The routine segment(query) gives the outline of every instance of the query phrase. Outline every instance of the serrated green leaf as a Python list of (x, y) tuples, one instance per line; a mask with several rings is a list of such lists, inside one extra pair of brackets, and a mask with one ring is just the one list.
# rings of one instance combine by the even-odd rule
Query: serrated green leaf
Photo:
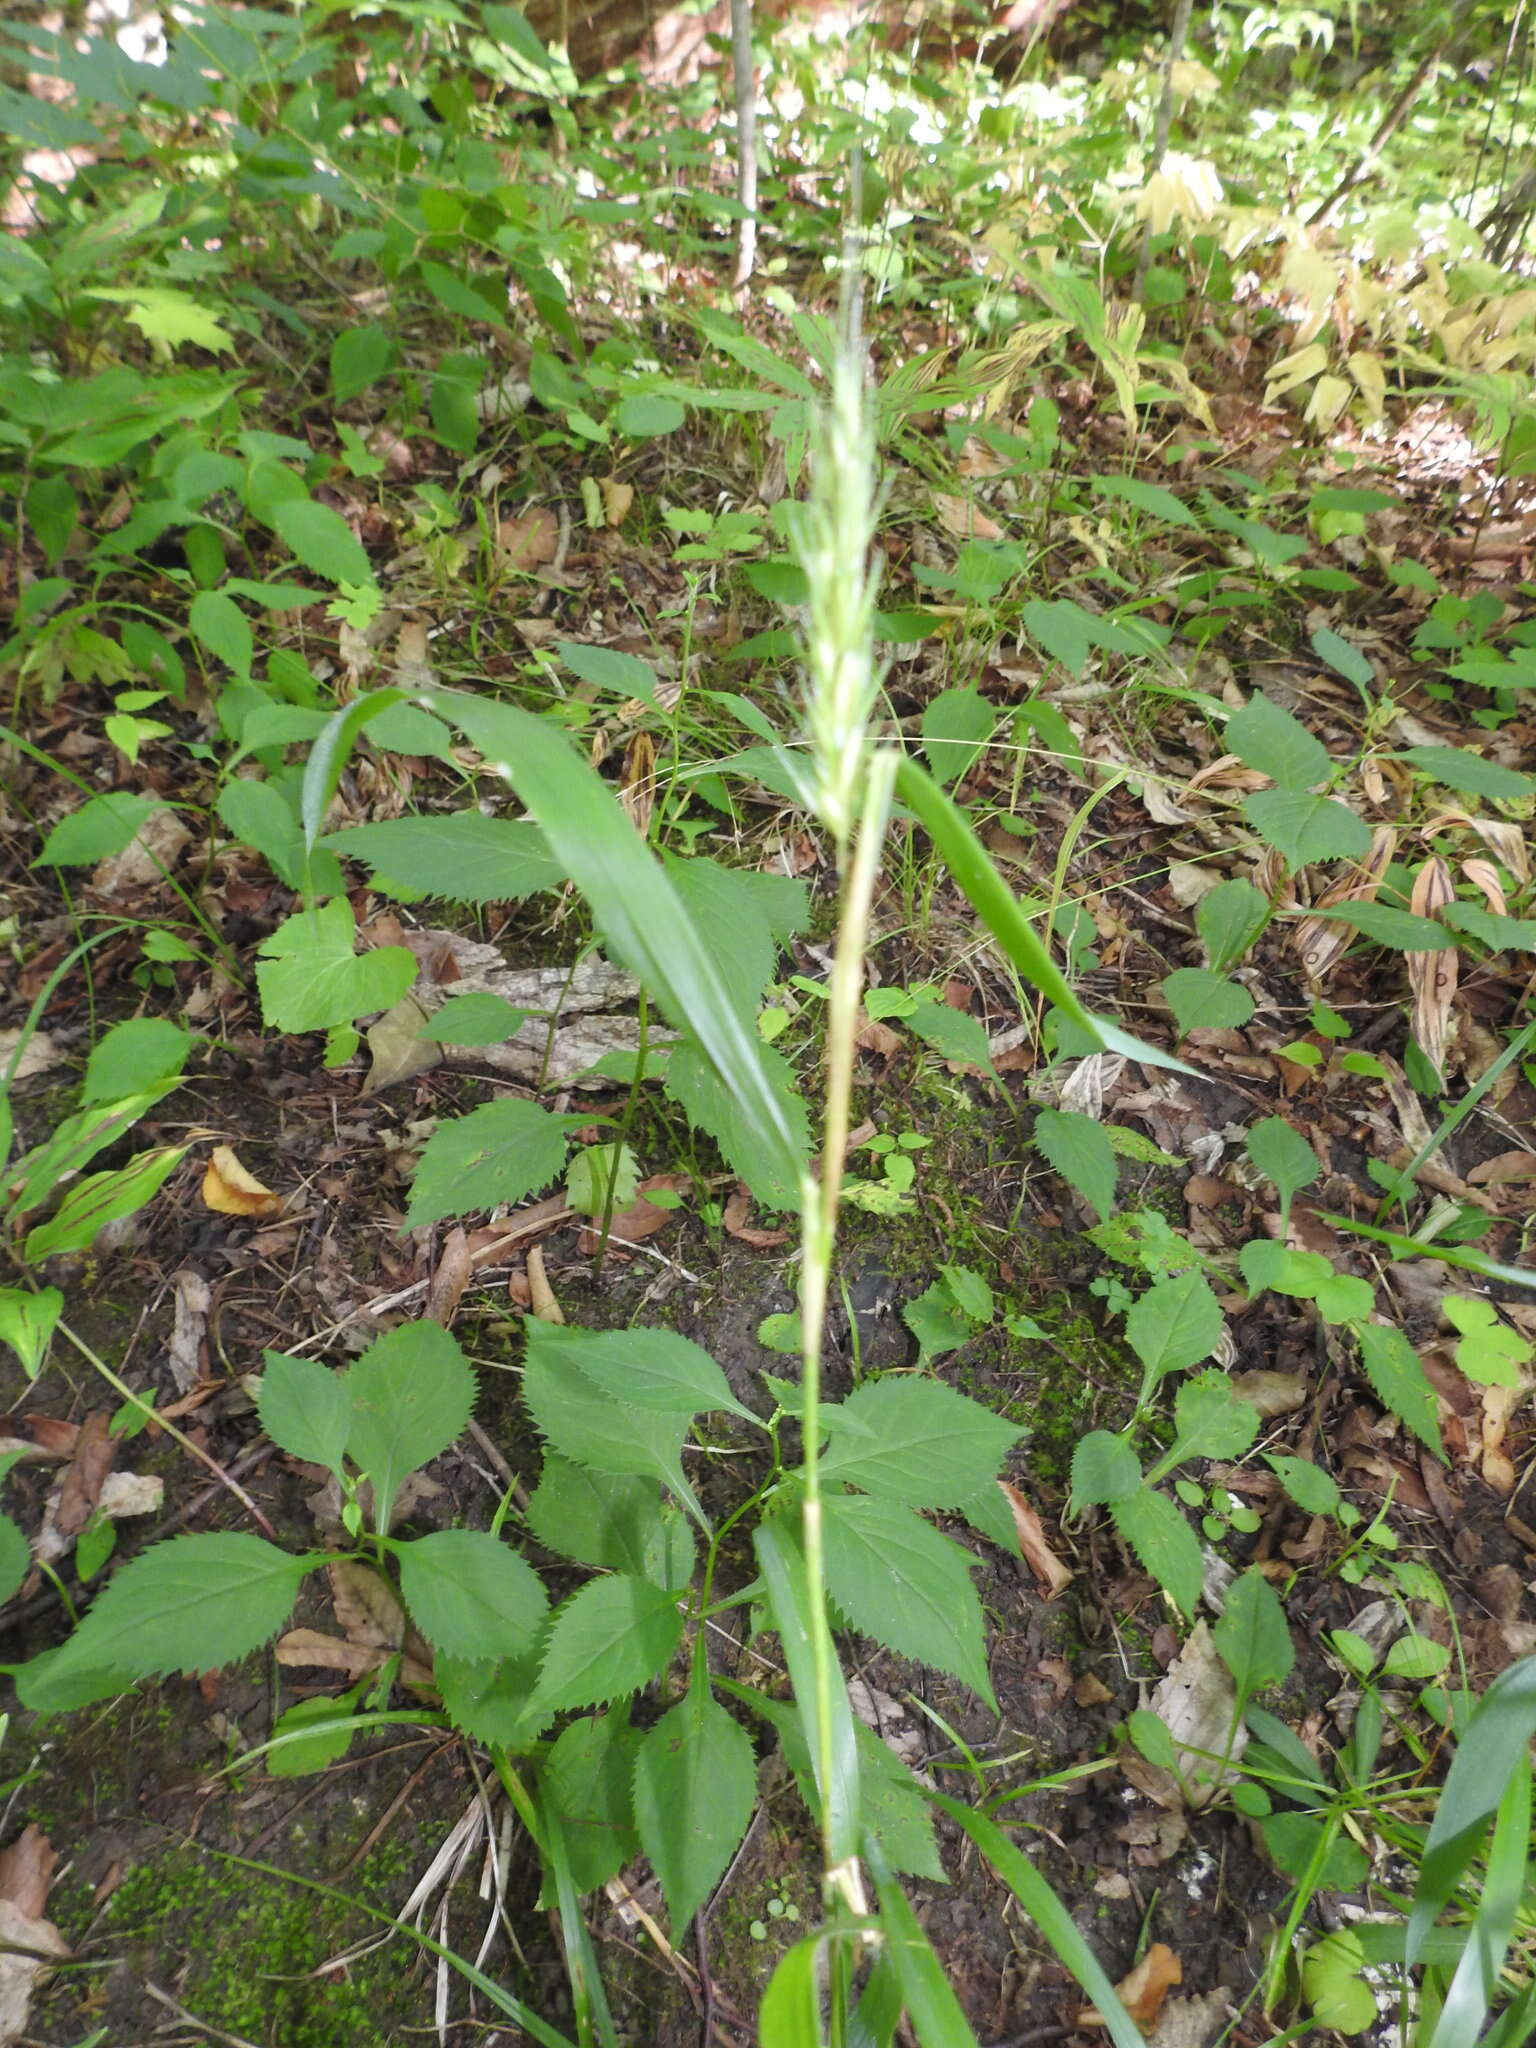
[(571, 1133), (585, 1121), (573, 1115), (557, 1115), (524, 1098), (504, 1095), (463, 1116), (441, 1122), (424, 1147), (413, 1178), (406, 1220), (409, 1227), (517, 1203), (555, 1181), (564, 1169)]
[(1136, 1490), (1141, 1484), (1141, 1468), (1133, 1450), (1123, 1437), (1103, 1430), (1095, 1430), (1080, 1439), (1074, 1450), (1072, 1462), (1071, 1512), (1077, 1513), (1086, 1505), (1106, 1504)]
[(959, 1678), (996, 1710), (986, 1665), (980, 1605), (970, 1578), (970, 1554), (897, 1502), (860, 1496), (831, 1496), (823, 1502), (827, 1580), (831, 1596), (855, 1628), (902, 1654)]
[(233, 599), (221, 592), (201, 590), (194, 596), (188, 612), (188, 626), (194, 638), (218, 660), (224, 662), (237, 679), (249, 678), (254, 650), (254, 641), (249, 620)]
[(1311, 645), (1322, 661), (1335, 672), (1361, 689), (1369, 688), (1374, 683), (1374, 672), (1368, 659), (1350, 642), (1328, 627), (1319, 627), (1311, 634)]
[(1206, 949), (1211, 971), (1222, 973), (1242, 959), (1269, 923), (1273, 911), (1269, 898), (1244, 879), (1231, 879), (1219, 883), (1200, 898), (1195, 914), (1197, 930)]
[(1193, 1029), (1219, 1029), (1240, 1027), (1251, 1020), (1255, 1007), (1253, 998), (1246, 988), (1222, 974), (1205, 969), (1183, 968), (1172, 971), (1159, 985), (1172, 1010), (1181, 1037)]
[(1321, 1254), (1294, 1250), (1274, 1240), (1254, 1239), (1243, 1245), (1239, 1255), (1240, 1269), (1249, 1292), (1255, 1294), (1267, 1288), (1295, 1298), (1312, 1299), (1333, 1274), (1332, 1264)]
[(865, 1383), (842, 1404), (821, 1410), (830, 1441), (822, 1462), (823, 1477), (916, 1507), (948, 1508), (960, 1505), (995, 1479), (1004, 1456), (1023, 1432), (937, 1380), (900, 1376)]
[(1258, 1432), (1259, 1420), (1255, 1409), (1236, 1394), (1224, 1373), (1212, 1369), (1180, 1385), (1175, 1404), (1176, 1447), (1182, 1455), (1218, 1459), (1236, 1458), (1251, 1445)]
[(756, 1766), (752, 1743), (744, 1730), (713, 1698), (707, 1682), (696, 1677), (687, 1696), (658, 1722), (642, 1741), (635, 1767), (634, 1802), (638, 1836), (663, 1888), (674, 1932), (684, 1929), (722, 1874), (745, 1833), (756, 1798)]
[(1288, 1202), (1294, 1194), (1320, 1178), (1321, 1168), (1312, 1145), (1286, 1120), (1278, 1117), (1268, 1117), (1253, 1125), (1246, 1134), (1245, 1147), (1253, 1164), (1276, 1188), (1282, 1203)]
[(347, 1025), (371, 1011), (389, 1009), (407, 990), (416, 977), (418, 963), (406, 947), (381, 947), (357, 956), (355, 916), (346, 897), (338, 897), (315, 909), (302, 910), (284, 920), (260, 946), (256, 974), (265, 1022), (273, 1029), (296, 1034)]
[(469, 1528), (437, 1532), (397, 1546), (403, 1599), (414, 1623), (434, 1647), (471, 1662), (525, 1656), (531, 1650), (549, 1607), (542, 1584), (525, 1560), (497, 1537)]
[(1362, 819), (1335, 800), (1299, 789), (1282, 787), (1254, 793), (1243, 800), (1243, 815), (1266, 842), (1278, 850), (1293, 870), (1317, 861), (1362, 857), (1369, 849), (1371, 832)]
[(31, 1568), (31, 1548), (24, 1533), (11, 1516), (0, 1513), (0, 1606), (10, 1600), (22, 1584)]
[[(695, 1411), (682, 1406), (642, 1408), (630, 1404), (586, 1375), (571, 1353), (535, 1343), (524, 1371), (523, 1395), (530, 1414), (554, 1451), (575, 1463), (603, 1472), (657, 1477), (702, 1522), (702, 1509), (681, 1468), (681, 1445)], [(540, 1325), (541, 1333), (556, 1326)]]
[(273, 1637), (291, 1612), (300, 1580), (319, 1560), (294, 1557), (261, 1538), (241, 1531), (179, 1536), (153, 1546), (119, 1570), (96, 1599), (76, 1631), (50, 1661), (49, 1684), (95, 1673), (112, 1674), (128, 1681), (168, 1672), (213, 1670), (236, 1661)]
[(1110, 1500), (1109, 1507), (1114, 1524), (1144, 1567), (1187, 1617), (1193, 1615), (1201, 1593), (1203, 1573), (1200, 1544), (1189, 1524), (1168, 1496), (1144, 1486)]
[(627, 697), (654, 704), (657, 678), (653, 665), (641, 658), (612, 648), (561, 640), (554, 643), (554, 650), (564, 664), (582, 681)]
[(555, 1710), (542, 1708), (534, 1697), (538, 1665), (538, 1653), (522, 1658), (469, 1662), (440, 1651), (434, 1659), (434, 1679), (442, 1697), (444, 1708), (454, 1726), (478, 1742), (502, 1747), (514, 1753), (526, 1748), (549, 1726)]
[(1224, 1325), (1221, 1309), (1207, 1281), (1198, 1271), (1192, 1270), (1158, 1281), (1134, 1302), (1126, 1317), (1126, 1336), (1153, 1382), (1172, 1372), (1182, 1371), (1208, 1357), (1221, 1339)]
[(33, 867), (91, 865), (125, 850), (148, 818), (163, 807), (156, 799), (123, 791), (94, 796), (51, 828)]
[(554, 1743), (544, 1765), (544, 1788), (564, 1824), (574, 1889), (581, 1895), (597, 1889), (633, 1858), (640, 1846), (634, 1823), (633, 1785), (635, 1762), (642, 1738), (620, 1712), (585, 1716), (568, 1724)]
[(1350, 925), (1372, 942), (1401, 951), (1432, 951), (1453, 949), (1456, 941), (1437, 920), (1421, 917), (1397, 907), (1364, 900), (1348, 900), (1334, 905), (1315, 907), (1311, 914), (1317, 917)]
[(1415, 1436), (1443, 1459), (1444, 1453), (1438, 1425), (1435, 1393), (1415, 1350), (1399, 1327), (1364, 1321), (1356, 1326), (1361, 1366), (1375, 1393), (1389, 1410), (1398, 1415)]
[(1102, 1220), (1107, 1220), (1113, 1209), (1119, 1169), (1113, 1146), (1101, 1123), (1079, 1112), (1044, 1109), (1038, 1113), (1031, 1139), (1035, 1147), (1064, 1180), (1086, 1198)]
[(1342, 1497), (1332, 1476), (1310, 1461), (1279, 1454), (1265, 1453), (1266, 1460), (1275, 1471), (1291, 1500), (1305, 1513), (1313, 1515), (1330, 1515), (1336, 1512)]
[(658, 1480), (646, 1475), (595, 1471), (549, 1453), (528, 1506), (528, 1521), (536, 1537), (551, 1550), (588, 1565), (629, 1573), (675, 1591), (682, 1591), (691, 1579), (694, 1557), (692, 1533), (677, 1511), (664, 1509)]
[(603, 1704), (637, 1691), (663, 1671), (681, 1640), (682, 1617), (673, 1594), (633, 1576), (616, 1574), (587, 1584), (557, 1611), (550, 1630), (535, 1695), (535, 1704), (547, 1713)]
[(487, 1046), (505, 1043), (519, 1031), (530, 1013), (513, 1005), (503, 997), (487, 992), (473, 992), (448, 999), (424, 1024), (419, 1035), (428, 1041), (464, 1046)]
[(80, 1097), (83, 1104), (108, 1102), (180, 1077), (195, 1040), (189, 1032), (166, 1018), (145, 1017), (129, 1019), (112, 1027), (97, 1041), (88, 1059)]
[(520, 901), (530, 895), (561, 887), (567, 878), (538, 827), (530, 821), (488, 817), (472, 808), (440, 815), (391, 819), (349, 828), (329, 835), (324, 842), (340, 858), (357, 858), (374, 871), (383, 889), (395, 884), (448, 901), (479, 903)]
[(1298, 719), (1257, 691), (1245, 706), (1228, 719), (1225, 735), (1227, 747), (1241, 759), (1285, 789), (1304, 791), (1329, 778), (1334, 765), (1325, 747)]
[(945, 1003), (925, 998), (917, 1001), (904, 1020), (910, 1030), (950, 1063), (971, 1065), (995, 1076), (987, 1033), (978, 1019)]
[(1490, 912), (1479, 905), (1458, 901), (1447, 904), (1444, 913), (1445, 922), (1466, 932), (1494, 952), (1507, 950), (1527, 953), (1536, 952), (1536, 920), (1523, 920)]
[(437, 1322), (425, 1320), (400, 1326), (377, 1339), (351, 1366), (344, 1381), (352, 1412), (346, 1447), (348, 1456), (373, 1485), (376, 1528), (387, 1530), (394, 1497), (404, 1479), (450, 1446), (469, 1422), (476, 1396), (475, 1373), (454, 1338)]
[(366, 551), (342, 515), (331, 507), (311, 499), (292, 497), (271, 507), (269, 521), (285, 545), (306, 568), (336, 584), (364, 585), (372, 581), (372, 567)]
[(352, 1420), (352, 1404), (346, 1379), (318, 1361), (266, 1351), (258, 1407), (262, 1427), (274, 1443), (294, 1457), (322, 1465), (340, 1475)]
[(1406, 761), (1442, 785), (1463, 794), (1499, 799), (1518, 799), (1536, 792), (1536, 778), (1510, 769), (1463, 748), (1453, 747), (1419, 746), (1403, 750), (1392, 758)]
[(395, 356), (395, 343), (389, 331), (375, 323), (356, 328), (347, 328), (338, 333), (331, 346), (329, 362), (332, 396), (338, 405), (347, 403), (380, 380), (391, 369)]
[(637, 1409), (690, 1419), (700, 1412), (725, 1411), (754, 1424), (757, 1418), (733, 1395), (721, 1369), (701, 1346), (676, 1332), (648, 1325), (613, 1331), (591, 1331), (572, 1325), (556, 1325), (526, 1316), (527, 1366), (551, 1364), (557, 1374), (574, 1368), (615, 1401)]
[(1296, 1660), (1284, 1609), (1263, 1571), (1247, 1571), (1227, 1587), (1227, 1600), (1219, 1621), (1210, 1631), (1242, 1699), (1269, 1686), (1283, 1686)]
[(729, 867), (707, 858), (663, 855), (663, 869), (699, 929), (710, 933), (719, 972), (733, 998), (744, 1011), (755, 1011), (774, 972), (782, 944), (806, 927), (810, 918), (809, 891), (804, 883), (786, 876)]
[(946, 689), (934, 697), (924, 709), (921, 725), (923, 749), (936, 782), (948, 789), (971, 769), (990, 736), (996, 722), (996, 711), (974, 685)]

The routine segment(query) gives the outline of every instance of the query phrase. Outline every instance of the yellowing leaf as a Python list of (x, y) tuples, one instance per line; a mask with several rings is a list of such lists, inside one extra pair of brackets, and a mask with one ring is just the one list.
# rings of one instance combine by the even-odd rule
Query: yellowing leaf
[(129, 288), (95, 288), (85, 296), (127, 305), (126, 318), (150, 340), (171, 349), (188, 343), (216, 353), (234, 350), (234, 339), (194, 296), (166, 288), (146, 287)]
[(1328, 360), (1327, 350), (1320, 344), (1314, 343), (1297, 350), (1274, 365), (1266, 385), (1265, 403), (1272, 406), (1280, 396), (1319, 375), (1326, 368)]
[(205, 1206), (217, 1213), (268, 1218), (282, 1214), (283, 1198), (269, 1190), (244, 1168), (231, 1147), (220, 1146), (215, 1148), (204, 1176), (201, 1191)]

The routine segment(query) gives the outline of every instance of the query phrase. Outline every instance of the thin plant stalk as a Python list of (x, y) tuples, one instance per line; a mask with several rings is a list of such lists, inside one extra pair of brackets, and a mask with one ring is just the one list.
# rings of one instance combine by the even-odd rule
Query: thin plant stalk
[[(819, 1448), (822, 1347), (850, 1114), (856, 1031), (871, 902), (879, 870), (896, 764), (894, 752), (867, 754), (862, 813), (854, 858), (840, 898), (837, 943), (831, 972), (823, 1139), (819, 1176), (807, 1176), (802, 1199), (802, 1276), (803, 1528), (816, 1697), (812, 1709), (819, 1782), (825, 1787), (833, 1782), (834, 1756), (831, 1690), (834, 1651), (827, 1622)], [(837, 1855), (830, 1831), (830, 1801), (823, 1801), (824, 1883), (857, 1913), (865, 1910), (857, 1867)]]

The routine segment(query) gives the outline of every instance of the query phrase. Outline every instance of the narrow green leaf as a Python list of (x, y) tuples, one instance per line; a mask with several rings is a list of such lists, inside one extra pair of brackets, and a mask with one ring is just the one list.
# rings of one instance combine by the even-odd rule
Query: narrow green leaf
[[(843, 1673), (828, 1629), (824, 1599), (810, 1600), (802, 1548), (786, 1516), (758, 1523), (753, 1540), (789, 1673), (793, 1696), (811, 1756), (828, 1854), (838, 1863), (858, 1854), (860, 1843), (860, 1766), (854, 1723)], [(825, 1714), (830, 1766), (829, 1780), (817, 1731)], [(812, 1633), (821, 1633), (824, 1659), (816, 1658)], [(818, 1669), (825, 1670), (825, 1691), (818, 1686)]]
[(180, 1163), (189, 1148), (183, 1144), (139, 1154), (123, 1168), (86, 1177), (70, 1186), (50, 1218), (27, 1233), (22, 1249), (23, 1258), (29, 1265), (62, 1253), (86, 1250), (104, 1226), (133, 1214), (146, 1204)]
[(956, 882), (1025, 979), (1100, 1049), (1115, 1051), (1146, 1064), (1192, 1075), (1197, 1071), (1168, 1053), (1148, 1045), (1086, 1010), (1026, 916), (1016, 898), (959, 810), (911, 758), (902, 760), (897, 771), (897, 793), (933, 841)]
[(801, 1939), (780, 1958), (764, 1994), (758, 2013), (758, 2041), (776, 2048), (823, 2048), (820, 1957), (824, 1939), (819, 1935)]
[(934, 1803), (969, 1837), (1011, 1890), (1031, 1922), (1043, 1936), (1098, 2011), (1115, 2048), (1145, 2048), (1144, 2038), (1060, 1898), (995, 1820), (971, 1807), (937, 1793), (930, 1795)]
[(1536, 792), (1536, 778), (1510, 769), (1463, 748), (1453, 747), (1422, 746), (1407, 748), (1392, 758), (1406, 761), (1437, 782), (1460, 793), (1496, 799), (1518, 799)]
[(64, 1296), (58, 1288), (46, 1287), (33, 1292), (15, 1288), (0, 1288), (0, 1343), (8, 1344), (16, 1353), (29, 1380), (36, 1380), (45, 1359), (53, 1331), (62, 1312)]
[(671, 1020), (694, 1035), (788, 1186), (798, 1188), (809, 1163), (765, 1070), (761, 1043), (751, 1018), (732, 1000), (703, 937), (613, 793), (546, 721), (507, 704), (434, 689), (420, 699), (462, 729), (495, 770), (511, 781), (541, 826), (558, 861), (586, 896), (613, 953), (641, 977)]
[(1408, 1925), (1405, 1957), (1410, 1967), (1418, 1961), (1434, 1921), (1449, 1904), (1536, 1732), (1536, 1657), (1527, 1656), (1494, 1679), (1469, 1718), (1437, 1802), (1424, 1851)]
[(1311, 915), (1348, 924), (1375, 943), (1402, 951), (1453, 950), (1456, 941), (1437, 920), (1421, 917), (1397, 907), (1364, 900), (1350, 900), (1333, 905), (1314, 908)]
[(922, 2048), (977, 2048), (976, 2040), (945, 1971), (903, 1891), (872, 1841), (865, 1844), (880, 1908), (885, 1944), (907, 2014)]

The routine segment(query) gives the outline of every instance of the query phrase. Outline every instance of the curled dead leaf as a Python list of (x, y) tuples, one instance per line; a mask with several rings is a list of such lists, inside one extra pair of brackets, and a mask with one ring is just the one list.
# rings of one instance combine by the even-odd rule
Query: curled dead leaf
[(744, 1185), (739, 1183), (724, 1206), (722, 1219), (727, 1232), (741, 1242), (758, 1249), (775, 1248), (789, 1241), (790, 1231), (751, 1225), (747, 1220), (751, 1212), (751, 1197)]
[(13, 2042), (26, 2032), (31, 1994), (37, 1980), (48, 1972), (47, 1956), (63, 1958), (70, 1954), (69, 1946), (55, 1926), (42, 1917), (58, 1858), (48, 1838), (34, 1822), (0, 1856), (0, 2043)]
[[(1138, 1962), (1116, 1987), (1119, 1997), (1134, 2021), (1145, 2033), (1155, 2026), (1168, 1991), (1182, 1982), (1182, 1964), (1166, 1943), (1153, 1942)], [(1103, 2026), (1105, 2022), (1095, 2009), (1090, 2008), (1079, 2015), (1079, 2025)]]
[(599, 483), (605, 521), (610, 529), (620, 527), (633, 504), (635, 493), (633, 485), (611, 477), (604, 477)]
[(941, 524), (954, 538), (992, 540), (1001, 539), (1001, 529), (991, 517), (967, 498), (941, 492), (934, 492), (933, 503)]
[(1049, 1544), (1039, 1517), (1019, 1490), (1007, 1480), (1000, 1480), (998, 1484), (1010, 1506), (1021, 1553), (1042, 1586), (1047, 1598), (1057, 1598), (1071, 1582), (1073, 1573), (1056, 1555)]
[(1465, 859), (1461, 864), (1462, 874), (1483, 894), (1489, 910), (1493, 915), (1506, 915), (1507, 902), (1497, 869), (1493, 863), (1479, 857)]
[(526, 1262), (532, 1315), (550, 1324), (564, 1325), (565, 1317), (548, 1279), (542, 1249), (537, 1245), (530, 1245), (526, 1255)]
[(502, 520), (498, 525), (496, 545), (501, 567), (511, 570), (528, 570), (553, 562), (558, 547), (558, 523), (553, 512), (543, 507), (537, 507), (514, 518)]
[[(1454, 948), (1444, 950), (1407, 952), (1406, 961), (1412, 997), (1412, 1027), (1414, 1038), (1437, 1074), (1444, 1074), (1452, 1005), (1458, 984), (1459, 956)], [(1415, 877), (1410, 898), (1411, 913), (1425, 919), (1436, 919), (1440, 911), (1454, 899), (1454, 887), (1446, 863), (1437, 856), (1423, 863)]]
[(269, 1190), (243, 1166), (231, 1147), (222, 1145), (215, 1148), (202, 1181), (201, 1194), (206, 1207), (217, 1213), (270, 1219), (282, 1213), (283, 1198)]
[[(1396, 848), (1397, 832), (1391, 827), (1377, 827), (1365, 856), (1343, 879), (1325, 891), (1314, 906), (1320, 911), (1344, 902), (1368, 902), (1374, 900)], [(1353, 927), (1342, 921), (1315, 916), (1302, 920), (1294, 929), (1291, 942), (1309, 981), (1320, 982), (1355, 936)]]

